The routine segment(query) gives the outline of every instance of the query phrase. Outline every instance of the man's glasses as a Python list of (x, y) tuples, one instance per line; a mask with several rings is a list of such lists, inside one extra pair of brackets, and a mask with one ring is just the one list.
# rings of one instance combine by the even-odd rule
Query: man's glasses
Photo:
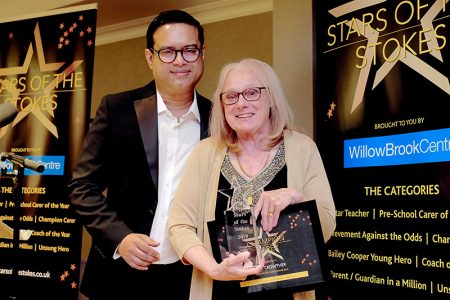
[(253, 88), (248, 88), (241, 92), (230, 91), (224, 92), (220, 94), (220, 100), (226, 105), (232, 105), (238, 102), (239, 96), (242, 95), (245, 100), (248, 101), (255, 101), (259, 99), (261, 95), (261, 90), (266, 89), (266, 87), (251, 87)]
[(164, 63), (172, 63), (176, 59), (178, 52), (181, 53), (182, 58), (187, 62), (195, 62), (199, 57), (202, 52), (202, 50), (198, 48), (192, 47), (188, 47), (178, 50), (170, 48), (166, 48), (158, 50), (151, 48), (149, 49), (157, 53), (158, 56), (160, 60)]

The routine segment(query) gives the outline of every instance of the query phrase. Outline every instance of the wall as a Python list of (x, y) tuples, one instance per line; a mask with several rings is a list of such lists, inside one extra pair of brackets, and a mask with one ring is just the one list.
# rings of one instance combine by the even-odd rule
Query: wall
[(313, 94), (313, 33), (312, 4), (312, 0), (273, 0), (273, 65), (284, 86), (286, 96), (289, 101), (294, 113), (294, 121), (295, 125), (301, 127), (307, 135), (314, 137)]
[[(212, 95), (220, 69), (225, 63), (245, 57), (252, 57), (261, 59), (274, 66), (284, 86), (286, 94), (294, 113), (294, 121), (296, 125), (304, 129), (308, 135), (313, 136), (314, 132), (313, 103), (313, 39), (312, 0), (273, 0), (273, 12), (238, 18), (204, 25), (206, 42), (206, 62), (204, 76), (198, 87), (199, 92), (208, 97)], [(91, 117), (95, 112), (101, 98), (104, 94), (139, 87), (151, 80), (151, 74), (144, 58), (145, 38), (139, 38), (96, 47), (94, 74), (93, 99), (91, 109)]]
[[(272, 13), (268, 12), (204, 25), (205, 32), (206, 58), (204, 75), (198, 87), (198, 91), (206, 97), (211, 97), (215, 88), (220, 70), (224, 64), (246, 57), (258, 58), (272, 65)], [(93, 117), (103, 95), (143, 86), (152, 79), (152, 75), (145, 60), (144, 51), (147, 40), (143, 37), (99, 46), (97, 46), (95, 51), (94, 76), (91, 115)]]
[(225, 21), (203, 25), (205, 29), (206, 59), (204, 76), (201, 81), (198, 87), (199, 91), (208, 97), (212, 97), (213, 93), (215, 89), (221, 68), (227, 63), (248, 57), (256, 58), (266, 62), (272, 66), (272, 12), (237, 18)]

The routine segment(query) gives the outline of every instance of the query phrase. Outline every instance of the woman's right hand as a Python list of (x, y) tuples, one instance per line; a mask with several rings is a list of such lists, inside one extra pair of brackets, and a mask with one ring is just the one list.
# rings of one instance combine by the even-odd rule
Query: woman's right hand
[(259, 265), (254, 266), (249, 258), (250, 252), (247, 251), (238, 253), (237, 255), (230, 254), (230, 256), (217, 265), (215, 269), (211, 272), (210, 277), (216, 280), (226, 281), (235, 280), (244, 280), (250, 275), (254, 275), (260, 273), (263, 269), (265, 263), (263, 259)]

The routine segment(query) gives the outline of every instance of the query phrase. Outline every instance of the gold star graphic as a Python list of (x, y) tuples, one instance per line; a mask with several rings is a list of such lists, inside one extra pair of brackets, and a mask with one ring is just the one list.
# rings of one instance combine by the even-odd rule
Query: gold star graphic
[[(405, 49), (404, 54), (398, 60), (394, 59), (395, 54), (402, 49), (396, 48), (384, 64), (377, 70), (372, 87), (372, 91), (381, 82), (398, 62), (402, 62), (431, 82), (448, 94), (450, 94), (450, 83), (448, 78), (437, 70)], [(434, 30), (433, 21), (441, 11), (445, 11), (445, 5), (449, 0), (436, 0), (421, 20), (421, 24), (424, 29), (424, 40), (430, 50), (430, 54), (442, 62), (442, 57), (440, 52), (438, 42), (433, 30), (426, 30), (430, 28)], [(376, 59), (374, 47), (367, 47), (364, 56), (367, 62), (365, 67), (361, 69), (355, 91), (351, 110), (351, 114), (363, 102), (364, 92), (368, 83), (369, 73), (373, 65), (372, 62)], [(386, 0), (375, 0), (371, 1), (363, 0), (353, 0), (329, 10), (332, 15), (337, 18), (360, 9), (386, 2)], [(379, 37), (379, 32), (375, 30), (371, 31), (367, 31), (362, 34), (367, 40), (367, 45), (375, 45)], [(353, 21), (349, 21), (344, 24), (351, 28), (356, 23), (358, 28), (363, 28), (363, 23), (358, 18)]]
[(328, 118), (330, 119), (333, 115), (333, 113), (331, 109), (329, 109), (327, 113)]
[[(40, 72), (52, 72), (56, 73), (66, 62), (46, 63), (45, 58), (44, 49), (38, 23), (37, 22), (34, 32), (34, 40), (36, 48), (37, 56)], [(12, 128), (16, 125), (30, 113), (31, 113), (58, 139), (58, 134), (56, 126), (45, 116), (41, 110), (37, 109), (33, 109), (33, 103), (29, 103), (28, 105), (24, 106), (20, 112), (17, 115), (12, 124)], [(34, 53), (31, 41), (22, 66), (5, 68), (0, 68), (0, 76), (6, 76), (26, 74), (28, 73)], [(49, 96), (50, 94), (65, 77), (73, 72), (84, 60), (75, 60), (65, 69), (57, 74), (61, 76), (53, 76), (55, 77), (42, 91), (44, 96)], [(8, 127), (4, 127), (0, 129), (0, 139), (6, 134)], [(54, 111), (50, 106), (44, 111), (48, 112), (51, 117), (54, 117)], [(9, 89), (9, 93), (13, 94), (15, 90)], [(15, 99), (17, 102), (18, 95)]]
[[(397, 60), (392, 59), (397, 52), (402, 51), (398, 46), (385, 63), (377, 70), (372, 89), (373, 89), (385, 78), (395, 65), (399, 62), (403, 63), (434, 84), (443, 91), (450, 95), (450, 85), (449, 78), (415, 55), (409, 51), (405, 50), (403, 55)], [(445, 10), (444, 1), (436, 0), (432, 6), (423, 17), (420, 21), (424, 32), (425, 40), (430, 51), (430, 54), (442, 62), (442, 57), (436, 37), (432, 34), (433, 30), (426, 30), (426, 28), (434, 29), (433, 24), (433, 20), (437, 17), (438, 13)]]
[(329, 119), (333, 116), (333, 112), (335, 109), (336, 105), (333, 101), (330, 105), (330, 108), (328, 110), (327, 115)]

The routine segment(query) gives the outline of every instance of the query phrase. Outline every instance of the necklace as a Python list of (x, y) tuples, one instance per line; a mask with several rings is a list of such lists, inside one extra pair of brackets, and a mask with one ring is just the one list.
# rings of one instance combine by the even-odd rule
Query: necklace
[[(243, 167), (239, 158), (239, 154), (236, 153), (237, 162), (241, 172), (249, 178), (253, 178), (255, 176), (252, 176), (245, 171)], [(267, 152), (265, 161), (263, 167), (260, 169), (263, 170), (266, 166), (270, 158), (271, 153), (271, 149), (270, 148)]]

